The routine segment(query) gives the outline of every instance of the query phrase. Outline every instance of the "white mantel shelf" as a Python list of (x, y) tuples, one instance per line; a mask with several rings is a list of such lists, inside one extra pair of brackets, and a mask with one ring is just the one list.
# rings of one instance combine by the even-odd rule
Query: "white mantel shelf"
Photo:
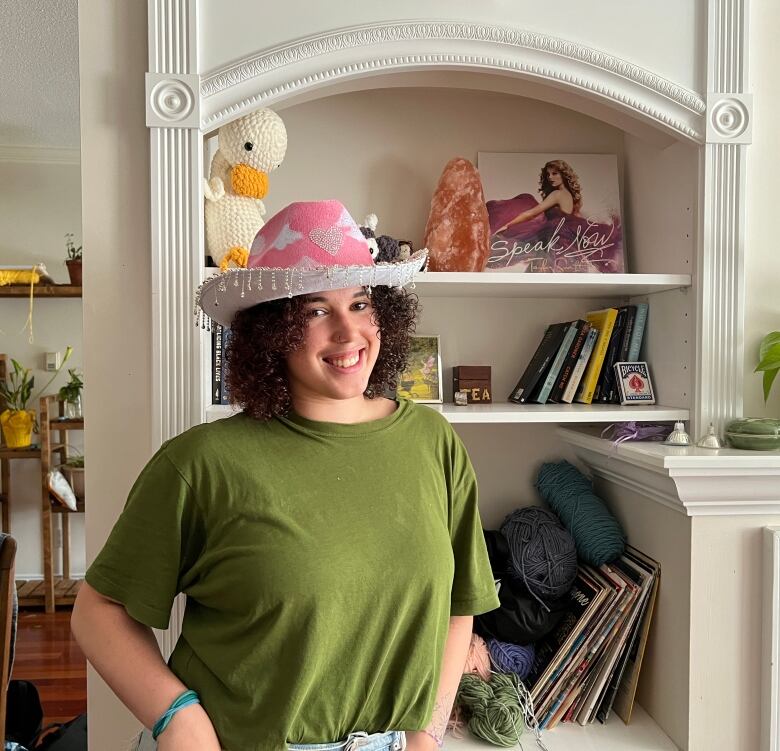
[[(441, 413), (450, 423), (469, 424), (526, 423), (607, 423), (629, 421), (684, 421), (689, 419), (689, 411), (683, 408), (656, 406), (637, 406), (633, 407), (608, 404), (587, 405), (581, 404), (532, 404), (518, 405), (506, 402), (498, 402), (493, 404), (457, 406), (453, 404), (428, 404), (424, 405)], [(237, 410), (227, 405), (212, 405), (206, 409), (207, 422), (231, 416)]]
[(576, 429), (562, 428), (557, 431), (560, 438), (572, 447), (580, 459), (589, 466), (594, 476), (613, 482), (640, 493), (689, 516), (708, 515), (780, 514), (780, 451), (749, 451), (726, 448), (711, 450), (694, 447), (673, 447), (654, 442), (625, 442), (615, 447), (611, 441), (600, 438), (597, 430), (581, 427)]

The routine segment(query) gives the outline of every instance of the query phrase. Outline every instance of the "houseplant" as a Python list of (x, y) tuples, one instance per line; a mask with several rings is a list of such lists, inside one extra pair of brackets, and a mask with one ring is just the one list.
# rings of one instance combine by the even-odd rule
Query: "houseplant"
[(8, 382), (0, 382), (0, 395), (6, 404), (6, 408), (0, 415), (0, 423), (6, 444), (10, 448), (20, 448), (30, 445), (32, 432), (36, 422), (35, 417), (35, 411), (27, 409), (34, 383), (34, 377), (29, 369), (25, 368), (17, 361), (12, 359), (13, 370), (9, 376)]
[(65, 235), (66, 241), (66, 247), (67, 257), (65, 262), (67, 266), (70, 278), (71, 285), (76, 286), (82, 286), (82, 246), (74, 247), (72, 232)]
[(84, 385), (79, 372), (75, 369), (67, 369), (70, 376), (70, 381), (59, 389), (58, 396), (64, 403), (64, 412), (63, 417), (67, 419), (74, 419), (82, 417), (81, 391)]
[(780, 331), (775, 331), (767, 334), (761, 341), (759, 353), (759, 362), (756, 367), (754, 372), (763, 372), (763, 381), (764, 401), (767, 402), (774, 381), (780, 369)]
[[(780, 419), (765, 418), (743, 418), (730, 422), (726, 427), (726, 438), (733, 447), (751, 450), (776, 450), (780, 448)], [(763, 372), (763, 391), (765, 404), (767, 402), (774, 382), (780, 368), (780, 331), (769, 332), (762, 340), (759, 352), (759, 361), (753, 372)]]
[(72, 354), (72, 347), (68, 346), (61, 364), (44, 387), (32, 398), (31, 394), (34, 384), (34, 378), (29, 368), (25, 368), (17, 361), (12, 359), (13, 371), (10, 375), (7, 382), (0, 381), (0, 397), (4, 400), (6, 408), (0, 415), (0, 424), (8, 448), (23, 448), (31, 445), (32, 432), (38, 428), (35, 409), (28, 409), (28, 404), (39, 397), (58, 375), (62, 367)]

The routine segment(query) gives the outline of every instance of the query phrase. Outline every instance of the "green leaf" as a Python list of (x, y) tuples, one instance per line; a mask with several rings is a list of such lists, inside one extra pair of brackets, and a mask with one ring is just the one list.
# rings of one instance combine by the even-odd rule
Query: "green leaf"
[(778, 369), (771, 370), (767, 370), (764, 372), (763, 379), (764, 401), (767, 402), (768, 400), (772, 385), (778, 373)]
[(758, 372), (780, 368), (780, 343), (767, 349), (761, 356), (761, 360), (756, 367), (754, 372)]
[(767, 356), (769, 350), (774, 348), (780, 344), (780, 331), (775, 331), (768, 334), (763, 338), (760, 344), (759, 359), (764, 360)]

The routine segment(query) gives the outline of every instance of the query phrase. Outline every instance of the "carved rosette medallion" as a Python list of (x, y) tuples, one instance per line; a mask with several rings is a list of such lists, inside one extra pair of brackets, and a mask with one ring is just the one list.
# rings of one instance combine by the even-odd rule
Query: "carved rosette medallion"
[(195, 75), (180, 75), (148, 73), (146, 81), (147, 91), (147, 124), (151, 127), (179, 127), (192, 128), (199, 127), (199, 100), (197, 92), (199, 91), (199, 77)]
[(708, 96), (707, 105), (707, 143), (721, 143), (750, 144), (752, 139), (751, 126), (752, 96), (748, 94), (719, 94), (715, 93)]

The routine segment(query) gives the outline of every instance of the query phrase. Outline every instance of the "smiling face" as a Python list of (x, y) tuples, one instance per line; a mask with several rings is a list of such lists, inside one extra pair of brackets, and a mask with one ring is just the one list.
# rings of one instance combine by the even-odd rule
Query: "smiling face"
[(326, 291), (307, 296), (305, 305), (308, 322), (302, 346), (288, 355), (286, 361), (291, 398), (296, 409), (300, 412), (303, 404), (324, 406), (330, 403), (341, 403), (345, 400), (362, 404), (366, 387), (380, 350), (379, 327), (374, 321), (374, 312), (370, 298), (362, 286), (347, 289)]

